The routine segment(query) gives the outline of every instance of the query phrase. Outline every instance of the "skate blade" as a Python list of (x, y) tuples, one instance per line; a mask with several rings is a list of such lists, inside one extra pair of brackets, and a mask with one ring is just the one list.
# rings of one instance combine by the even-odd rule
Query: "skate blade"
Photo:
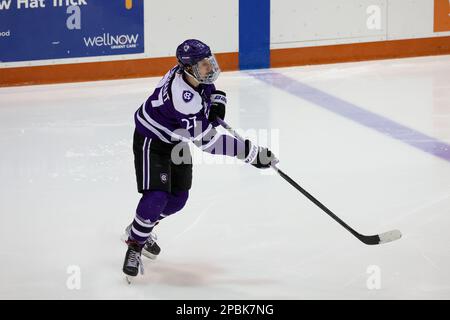
[(136, 277), (131, 276), (127, 275), (126, 274), (125, 279), (128, 285), (131, 285), (134, 281), (134, 280)]
[(143, 255), (148, 258), (152, 260), (156, 260), (157, 257), (158, 256), (144, 250), (142, 250), (142, 255)]
[(123, 235), (122, 233), (121, 240), (121, 241), (125, 243), (126, 244), (127, 239), (128, 241), (128, 234), (124, 233)]

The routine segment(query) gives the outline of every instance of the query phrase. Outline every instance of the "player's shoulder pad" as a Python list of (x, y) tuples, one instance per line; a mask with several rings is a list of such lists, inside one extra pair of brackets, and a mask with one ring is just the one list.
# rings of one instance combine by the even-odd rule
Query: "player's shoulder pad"
[(172, 95), (172, 100), (175, 110), (183, 114), (195, 114), (199, 112), (203, 108), (202, 101), (200, 94), (187, 84), (183, 79), (181, 74), (177, 73), (172, 83), (171, 89)]

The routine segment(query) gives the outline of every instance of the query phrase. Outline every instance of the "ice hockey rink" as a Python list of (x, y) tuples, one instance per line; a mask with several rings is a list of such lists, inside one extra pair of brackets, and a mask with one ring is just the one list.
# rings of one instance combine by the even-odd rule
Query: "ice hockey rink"
[(364, 245), (273, 172), (265, 173), (250, 166), (194, 151), (194, 179), (189, 201), (183, 211), (162, 221), (155, 229), (162, 252), (155, 262), (144, 258), (145, 273), (130, 286), (125, 282), (122, 267), (126, 247), (121, 241), (123, 230), (133, 218), (139, 195), (136, 191), (132, 151), (133, 113), (152, 91), (159, 78), (0, 88), (0, 299), (370, 299), (450, 299), (450, 56), (428, 57), (222, 73), (216, 85), (228, 94), (226, 122), (246, 134), (254, 133), (280, 157), (279, 167), (359, 232), (370, 235), (398, 228), (404, 234), (400, 240), (379, 246)]

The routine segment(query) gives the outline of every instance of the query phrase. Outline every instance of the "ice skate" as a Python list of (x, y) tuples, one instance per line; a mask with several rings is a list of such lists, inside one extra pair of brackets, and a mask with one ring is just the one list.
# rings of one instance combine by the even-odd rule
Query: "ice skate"
[(144, 271), (141, 259), (141, 255), (142, 247), (138, 242), (134, 241), (127, 241), (128, 249), (125, 256), (123, 267), (123, 272), (125, 273), (127, 282), (130, 284), (133, 281), (131, 280), (139, 274), (139, 270), (143, 275)]
[[(151, 232), (150, 236), (144, 246), (142, 250), (142, 254), (146, 257), (150, 259), (155, 260), (160, 253), (161, 249), (157, 243), (156, 244), (157, 237), (155, 233)], [(125, 233), (122, 238), (122, 239), (125, 243), (130, 235), (131, 228), (131, 224), (126, 228)]]

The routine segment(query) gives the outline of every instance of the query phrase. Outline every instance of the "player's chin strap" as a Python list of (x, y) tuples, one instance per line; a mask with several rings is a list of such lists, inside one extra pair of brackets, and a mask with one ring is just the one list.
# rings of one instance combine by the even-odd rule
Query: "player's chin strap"
[[(363, 235), (359, 233), (352, 228), (337, 216), (330, 210), (308, 192), (299, 185), (292, 179), (280, 169), (277, 167), (275, 163), (271, 163), (271, 167), (285, 180), (331, 217), (342, 226), (351, 233), (357, 238), (364, 243), (368, 245), (375, 245), (389, 242), (397, 240), (402, 236), (400, 230), (394, 230), (386, 232), (381, 234), (373, 235)], [(234, 129), (221, 119), (217, 118), (218, 123), (239, 140), (243, 142), (245, 141)]]
[(197, 78), (188, 71), (184, 69), (183, 70), (183, 71), (186, 75), (194, 80), (199, 84), (201, 83)]

